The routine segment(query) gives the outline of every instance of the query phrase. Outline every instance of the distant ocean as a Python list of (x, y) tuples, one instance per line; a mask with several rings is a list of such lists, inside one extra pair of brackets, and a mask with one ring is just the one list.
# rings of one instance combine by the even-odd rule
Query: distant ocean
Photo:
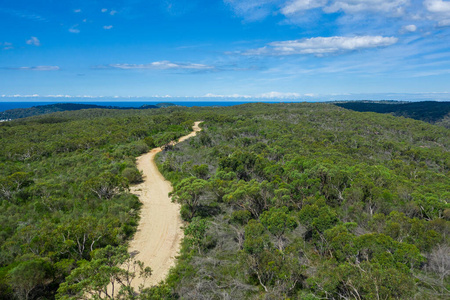
[[(175, 104), (181, 106), (191, 107), (196, 106), (231, 106), (243, 104), (258, 101), (156, 101), (158, 102), (152, 101), (92, 101), (88, 102), (84, 101), (70, 101), (64, 100), (52, 102), (4, 102), (0, 100), (0, 112), (11, 109), (22, 108), (27, 108), (35, 106), (52, 104), (59, 103), (68, 103), (91, 104), (105, 106), (128, 107), (133, 107), (137, 108), (143, 105), (153, 105), (166, 102)], [(280, 103), (278, 102), (269, 102), (263, 101), (266, 103)]]

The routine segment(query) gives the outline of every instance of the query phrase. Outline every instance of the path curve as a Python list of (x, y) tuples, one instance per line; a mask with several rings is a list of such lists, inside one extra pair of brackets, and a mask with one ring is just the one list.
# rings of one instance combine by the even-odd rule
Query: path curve
[[(165, 279), (170, 268), (175, 265), (175, 257), (179, 251), (183, 232), (181, 228), (183, 224), (180, 215), (180, 208), (179, 204), (171, 202), (171, 198), (167, 195), (173, 190), (170, 182), (165, 179), (158, 169), (154, 160), (156, 154), (163, 150), (160, 148), (154, 148), (149, 152), (137, 158), (137, 167), (143, 174), (144, 181), (137, 185), (131, 187), (131, 192), (138, 196), (143, 205), (140, 214), (141, 218), (135, 235), (129, 246), (129, 251), (134, 257), (134, 258), (143, 262), (145, 266), (151, 267), (152, 271), (151, 277), (144, 282), (146, 287), (158, 284), (160, 281)], [(202, 129), (198, 126), (201, 122), (194, 122), (193, 131), (189, 134), (180, 138), (177, 143), (182, 142), (196, 135)], [(139, 286), (144, 281), (136, 276), (131, 285), (137, 290)]]

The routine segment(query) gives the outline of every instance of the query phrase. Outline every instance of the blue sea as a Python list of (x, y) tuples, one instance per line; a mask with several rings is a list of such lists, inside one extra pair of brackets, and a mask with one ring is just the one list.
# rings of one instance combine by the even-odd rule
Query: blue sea
[[(11, 109), (22, 108), (27, 108), (35, 106), (52, 104), (59, 103), (70, 103), (89, 104), (93, 104), (103, 106), (129, 107), (133, 107), (137, 108), (143, 105), (153, 105), (166, 102), (175, 104), (181, 106), (191, 107), (196, 106), (231, 106), (243, 104), (251, 102), (258, 102), (256, 101), (153, 101), (105, 101), (107, 100), (99, 101), (68, 101), (63, 99), (60, 101), (42, 102), (32, 101), (28, 101), (6, 102), (0, 100), (0, 112)], [(263, 101), (266, 103), (280, 103), (278, 102), (271, 102)]]

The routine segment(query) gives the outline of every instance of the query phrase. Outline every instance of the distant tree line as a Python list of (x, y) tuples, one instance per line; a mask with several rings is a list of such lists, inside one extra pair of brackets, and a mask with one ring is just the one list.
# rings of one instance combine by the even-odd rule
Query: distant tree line
[(0, 120), (10, 120), (52, 113), (56, 112), (69, 111), (73, 111), (87, 109), (108, 109), (123, 110), (146, 109), (155, 109), (157, 108), (175, 106), (171, 103), (160, 103), (155, 105), (151, 105), (145, 104), (140, 107), (135, 108), (133, 107), (127, 107), (109, 106), (90, 104), (68, 103), (54, 103), (56, 104), (41, 105), (35, 106), (28, 108), (20, 108), (7, 110), (0, 113)]
[(361, 112), (366, 112), (389, 113), (398, 116), (415, 119), (442, 126), (450, 130), (450, 102), (423, 101), (417, 102), (404, 102), (402, 103), (381, 101), (377, 102), (363, 101), (349, 101), (345, 102), (335, 103), (335, 105), (348, 109)]

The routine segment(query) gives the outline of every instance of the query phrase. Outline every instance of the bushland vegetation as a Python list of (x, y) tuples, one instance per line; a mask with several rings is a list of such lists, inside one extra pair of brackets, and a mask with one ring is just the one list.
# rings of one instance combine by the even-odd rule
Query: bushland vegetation
[(359, 113), (324, 104), (248, 104), (233, 108), (223, 108), (197, 114), (204, 120), (203, 129), (196, 137), (159, 156), (159, 168), (174, 184), (173, 199), (182, 205), (182, 216), (187, 222), (183, 247), (178, 264), (167, 280), (166, 299), (439, 299), (447, 299), (450, 295), (450, 261), (449, 232), (450, 142), (448, 129), (418, 121), (373, 113)]
[[(143, 272), (148, 276), (150, 271), (131, 259), (126, 252), (126, 244), (136, 230), (140, 205), (138, 198), (128, 192), (129, 185), (141, 181), (142, 177), (135, 165), (135, 158), (155, 146), (161, 146), (189, 132), (193, 122), (187, 114), (170, 109), (164, 110), (164, 115), (158, 114), (157, 110), (136, 111), (104, 110), (95, 109), (72, 112), (65, 112), (0, 123), (0, 299), (54, 299), (59, 287), (58, 299), (80, 299), (95, 290), (97, 298), (107, 297), (105, 288), (109, 282), (116, 283), (116, 290), (123, 289), (122, 295), (131, 295), (130, 282), (137, 273)], [(128, 263), (130, 267), (126, 270), (118, 268), (118, 263)]]
[[(140, 111), (88, 110), (50, 114), (0, 124), (0, 299), (319, 299), (447, 299), (450, 294), (449, 198), (450, 142), (448, 129), (419, 121), (374, 113), (349, 111), (329, 104), (248, 104), (235, 107), (213, 108), (174, 108)], [(164, 145), (190, 131), (193, 121), (202, 120), (203, 129), (197, 136), (164, 151), (158, 157), (159, 168), (174, 186), (173, 199), (181, 204), (181, 214), (185, 222), (185, 237), (177, 264), (165, 282), (136, 294), (129, 284), (136, 275), (151, 276), (151, 271), (132, 259), (125, 247), (136, 229), (140, 204), (136, 197), (128, 193), (129, 185), (142, 180), (133, 159), (152, 147)], [(106, 288), (109, 284), (121, 291), (115, 297)]]

